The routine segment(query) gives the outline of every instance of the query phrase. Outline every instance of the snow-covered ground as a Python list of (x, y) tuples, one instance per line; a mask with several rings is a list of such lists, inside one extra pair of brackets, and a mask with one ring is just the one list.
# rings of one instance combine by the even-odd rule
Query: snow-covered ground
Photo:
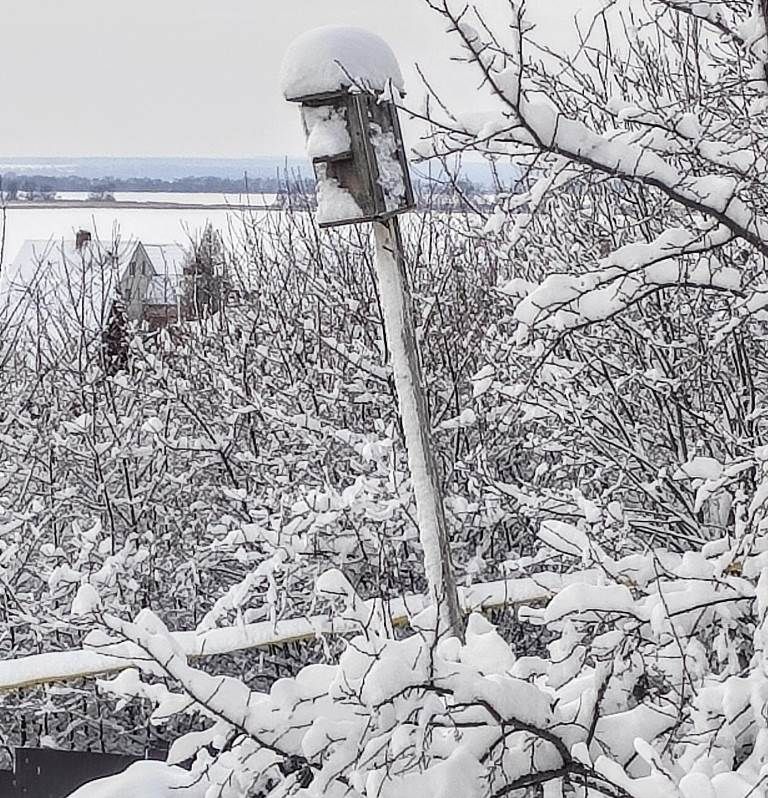
[[(110, 193), (117, 202), (160, 203), (168, 203), (192, 205), (249, 205), (257, 207), (273, 204), (277, 198), (276, 194), (253, 193), (249, 194), (232, 194), (189, 192), (155, 192), (117, 191)], [(63, 200), (84, 201), (88, 199), (91, 192), (83, 191), (61, 191), (56, 193), (56, 199)]]
[(118, 229), (121, 238), (135, 237), (146, 243), (174, 243), (187, 244), (196, 231), (202, 230), (208, 222), (225, 234), (232, 228), (238, 230), (243, 214), (262, 215), (271, 211), (249, 211), (214, 209), (155, 209), (99, 207), (82, 209), (66, 207), (62, 208), (8, 208), (6, 219), (4, 263), (8, 263), (15, 257), (25, 240), (74, 238), (74, 232), (81, 228), (90, 230), (99, 238), (109, 241), (113, 236), (113, 230)]

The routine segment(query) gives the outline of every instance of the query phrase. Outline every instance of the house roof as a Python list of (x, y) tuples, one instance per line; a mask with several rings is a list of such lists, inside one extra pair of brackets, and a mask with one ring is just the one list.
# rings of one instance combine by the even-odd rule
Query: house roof
[(144, 300), (147, 304), (160, 305), (169, 305), (176, 304), (180, 299), (180, 291), (184, 274), (184, 267), (188, 254), (183, 247), (173, 244), (147, 244), (143, 245), (153, 267), (154, 274), (147, 288)]
[(105, 243), (95, 240), (85, 242), (79, 249), (74, 240), (49, 240), (26, 240), (16, 257), (0, 274), (0, 321), (5, 325), (23, 325), (38, 333), (61, 337), (72, 334), (72, 330), (100, 332), (109, 316), (120, 276), (127, 267), (138, 245), (136, 240), (121, 241)]
[(157, 275), (175, 276), (179, 278), (183, 275), (183, 269), (188, 256), (187, 251), (181, 246), (174, 244), (142, 244), (145, 250)]
[[(50, 278), (60, 278), (69, 272), (86, 271), (98, 265), (99, 269), (108, 264), (118, 270), (127, 266), (138, 245), (138, 241), (134, 240), (105, 243), (93, 240), (86, 242), (78, 249), (75, 239), (41, 239), (25, 241), (14, 260), (0, 273), (0, 293), (21, 288), (26, 288), (39, 282), (44, 275)], [(42, 266), (46, 267), (43, 273)]]

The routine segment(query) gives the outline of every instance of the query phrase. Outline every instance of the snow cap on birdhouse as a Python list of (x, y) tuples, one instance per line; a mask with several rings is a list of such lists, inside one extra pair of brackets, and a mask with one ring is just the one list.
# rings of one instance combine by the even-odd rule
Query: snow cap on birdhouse
[(285, 99), (301, 104), (308, 154), (313, 163), (317, 180), (318, 222), (323, 227), (386, 219), (414, 207), (413, 191), (395, 102), (405, 93), (402, 74), (391, 48), (377, 36), (360, 28), (328, 26), (304, 33), (288, 49), (282, 67), (281, 83)]
[(301, 102), (305, 99), (356, 87), (373, 93), (385, 92), (390, 84), (402, 94), (404, 90), (403, 79), (396, 57), (387, 43), (378, 36), (362, 28), (343, 26), (324, 26), (304, 33), (291, 43), (285, 55), (281, 71), (281, 85), (284, 96), (288, 101)]

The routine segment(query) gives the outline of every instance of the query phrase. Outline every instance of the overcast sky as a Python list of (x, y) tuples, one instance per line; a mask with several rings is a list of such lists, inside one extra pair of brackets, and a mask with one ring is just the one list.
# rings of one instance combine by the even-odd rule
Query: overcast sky
[[(3, 68), (0, 72), (0, 155), (82, 156), (95, 155), (223, 156), (240, 157), (301, 153), (302, 143), (297, 111), (283, 101), (278, 88), (279, 63), (288, 43), (303, 31), (326, 23), (361, 25), (387, 38), (401, 61), (413, 100), (420, 91), (411, 65), (417, 61), (451, 95), (450, 99), (467, 107), (477, 102), (473, 76), (456, 73), (449, 60), (457, 45), (444, 34), (441, 20), (420, 0), (65, 0), (0, 0)], [(573, 15), (596, 0), (535, 0), (529, 4), (544, 37), (557, 46), (568, 45)], [(476, 0), (481, 8), (498, 0)]]

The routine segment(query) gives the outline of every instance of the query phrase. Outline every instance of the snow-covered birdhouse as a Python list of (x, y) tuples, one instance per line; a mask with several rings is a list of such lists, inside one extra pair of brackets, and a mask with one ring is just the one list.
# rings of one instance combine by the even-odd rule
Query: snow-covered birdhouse
[(282, 66), (282, 89), (287, 100), (300, 103), (307, 142), (307, 152), (313, 163), (317, 181), (318, 224), (325, 227), (385, 219), (414, 208), (414, 199), (396, 103), (403, 95), (403, 80), (396, 58), (387, 44), (377, 36), (359, 28), (328, 26), (305, 33), (290, 46)]

